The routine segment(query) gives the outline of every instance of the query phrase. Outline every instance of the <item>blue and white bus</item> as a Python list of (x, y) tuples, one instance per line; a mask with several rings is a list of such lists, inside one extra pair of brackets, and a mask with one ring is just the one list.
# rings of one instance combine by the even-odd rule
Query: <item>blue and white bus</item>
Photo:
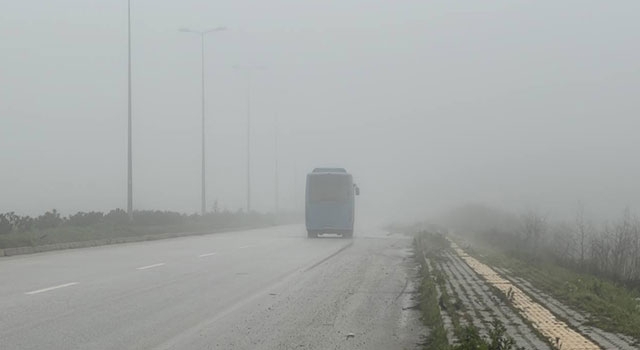
[(320, 234), (328, 233), (339, 234), (346, 238), (353, 237), (355, 206), (355, 195), (359, 195), (359, 189), (353, 182), (352, 175), (342, 168), (317, 168), (307, 175), (305, 211), (306, 226), (309, 238), (315, 238)]

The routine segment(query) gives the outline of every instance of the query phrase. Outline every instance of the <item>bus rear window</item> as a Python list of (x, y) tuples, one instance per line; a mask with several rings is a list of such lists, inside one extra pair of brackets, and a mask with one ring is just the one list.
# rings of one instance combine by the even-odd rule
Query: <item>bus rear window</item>
[(326, 201), (347, 201), (349, 198), (350, 191), (352, 191), (349, 179), (347, 176), (325, 175), (321, 176), (312, 176), (309, 180), (310, 184), (309, 193), (309, 198), (311, 202)]

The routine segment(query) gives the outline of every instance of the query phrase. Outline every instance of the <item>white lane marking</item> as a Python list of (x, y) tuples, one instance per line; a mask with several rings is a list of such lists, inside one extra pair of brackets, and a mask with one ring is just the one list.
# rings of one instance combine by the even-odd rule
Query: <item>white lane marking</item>
[(68, 283), (50, 287), (42, 289), (32, 291), (24, 293), (27, 295), (31, 295), (45, 292), (53, 290), (67, 287), (72, 286), (78, 284), (78, 282), (70, 282), (72, 283)]
[(143, 270), (148, 269), (165, 265), (165, 263), (158, 263), (156, 264), (150, 265), (139, 267), (138, 266), (137, 270)]
[(216, 252), (210, 252), (212, 253), (207, 253), (199, 255), (198, 256), (199, 258), (211, 256), (216, 254)]
[(246, 246), (242, 246), (237, 249), (243, 249), (248, 248), (253, 246), (251, 245), (244, 245)]

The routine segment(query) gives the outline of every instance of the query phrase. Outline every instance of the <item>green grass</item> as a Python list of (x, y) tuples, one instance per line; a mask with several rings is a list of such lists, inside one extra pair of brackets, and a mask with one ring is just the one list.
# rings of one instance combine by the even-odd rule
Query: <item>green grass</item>
[(440, 312), (436, 283), (434, 279), (430, 274), (427, 267), (423, 265), (423, 280), (420, 289), (420, 293), (421, 297), (420, 302), (420, 309), (422, 313), (424, 324), (430, 329), (430, 333), (425, 342), (425, 350), (449, 349), (449, 345)]
[(505, 268), (512, 272), (513, 274), (526, 280), (536, 287), (561, 301), (576, 310), (589, 314), (589, 323), (594, 326), (605, 330), (624, 334), (640, 341), (640, 292), (593, 275), (579, 272), (547, 262), (532, 262), (498, 251), (494, 248), (483, 246), (474, 250), (483, 254), (474, 254), (478, 258), (494, 266)]
[(7, 248), (44, 245), (49, 244), (65, 243), (118, 238), (170, 232), (181, 232), (182, 227), (176, 226), (152, 227), (145, 227), (125, 226), (109, 224), (97, 224), (95, 225), (81, 227), (75, 226), (61, 226), (55, 228), (16, 233), (0, 235), (0, 248)]

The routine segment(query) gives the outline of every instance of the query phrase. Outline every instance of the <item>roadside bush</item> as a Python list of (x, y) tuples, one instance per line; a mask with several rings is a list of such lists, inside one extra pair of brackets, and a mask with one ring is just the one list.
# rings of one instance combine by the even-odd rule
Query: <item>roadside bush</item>
[(12, 232), (13, 228), (13, 223), (11, 220), (10, 215), (13, 213), (6, 213), (4, 214), (0, 214), (0, 234), (8, 234)]
[(197, 216), (196, 221), (202, 224), (215, 228), (233, 227), (242, 226), (249, 226), (261, 224), (270, 224), (275, 222), (275, 218), (269, 214), (263, 214), (256, 212), (251, 212), (247, 213), (241, 210), (233, 212), (225, 210), (223, 211), (208, 213), (203, 216)]
[(469, 204), (453, 209), (440, 218), (437, 223), (447, 228), (462, 233), (494, 232), (492, 231), (516, 233), (521, 227), (521, 217), (512, 213), (508, 212), (481, 204)]
[[(233, 212), (227, 210), (208, 213), (203, 216), (196, 214), (189, 215), (171, 211), (147, 210), (138, 210), (133, 212), (133, 221), (130, 221), (127, 211), (120, 209), (114, 209), (105, 214), (97, 211), (87, 212), (79, 212), (63, 218), (57, 210), (53, 209), (37, 217), (21, 216), (14, 213), (0, 213), (0, 248), (28, 246), (129, 236), (167, 233), (172, 232), (205, 232), (219, 229), (271, 225), (278, 222), (273, 214), (264, 214), (256, 212), (247, 213), (241, 210)], [(284, 213), (280, 222), (299, 222), (300, 214)]]
[(583, 206), (579, 207), (574, 223), (560, 222), (549, 222), (545, 216), (530, 210), (519, 216), (509, 213), (479, 205), (469, 205), (452, 211), (439, 221), (458, 232), (483, 241), (504, 251), (531, 262), (552, 262), (579, 272), (586, 272), (636, 288), (640, 288), (640, 219), (626, 209), (620, 219), (597, 226), (585, 218)]
[(44, 214), (37, 217), (34, 223), (36, 228), (41, 229), (48, 229), (57, 227), (62, 224), (63, 220), (58, 212), (54, 208), (52, 211), (48, 211)]
[(79, 212), (75, 214), (68, 217), (67, 224), (71, 226), (76, 226), (83, 227), (97, 224), (103, 221), (104, 214), (101, 212), (89, 212), (87, 213), (83, 212)]
[(126, 211), (122, 210), (124, 209), (114, 209), (112, 210), (103, 217), (104, 222), (111, 224), (118, 225), (124, 225), (129, 223), (129, 217)]
[(35, 224), (35, 220), (32, 217), (28, 216), (16, 216), (15, 218), (14, 227), (17, 231), (21, 233), (26, 232), (32, 230)]
[(436, 233), (428, 231), (421, 231), (416, 235), (420, 249), (424, 252), (425, 256), (432, 258), (438, 257), (444, 251), (449, 248), (450, 248), (451, 244), (444, 234), (440, 233)]
[(134, 211), (133, 216), (133, 224), (143, 226), (161, 226), (180, 225), (186, 223), (186, 215), (181, 214), (176, 212), (164, 211), (150, 211), (144, 210), (142, 211)]

